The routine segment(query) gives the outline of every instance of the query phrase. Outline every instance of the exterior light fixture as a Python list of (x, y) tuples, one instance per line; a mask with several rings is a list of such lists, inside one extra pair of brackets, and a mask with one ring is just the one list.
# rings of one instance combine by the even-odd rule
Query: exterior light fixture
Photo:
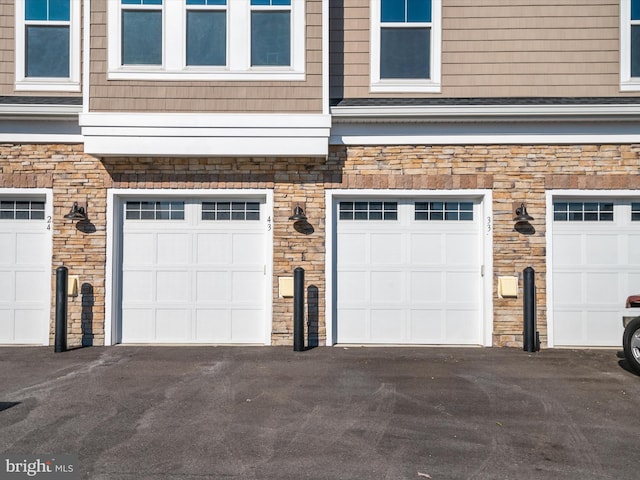
[(85, 208), (83, 206), (79, 206), (78, 202), (74, 202), (68, 214), (64, 215), (64, 218), (69, 219), (75, 221), (83, 221), (88, 219)]
[(516, 225), (530, 222), (535, 219), (527, 213), (526, 207), (525, 203), (521, 203), (520, 206), (515, 209), (515, 215), (514, 220), (516, 223)]
[(298, 204), (293, 210), (293, 215), (289, 217), (290, 222), (291, 221), (298, 222), (306, 222), (307, 218), (304, 211), (302, 207)]

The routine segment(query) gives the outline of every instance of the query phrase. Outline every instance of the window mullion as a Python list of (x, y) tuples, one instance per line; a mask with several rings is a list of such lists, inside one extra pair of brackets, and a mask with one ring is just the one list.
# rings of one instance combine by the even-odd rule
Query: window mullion
[(250, 67), (250, 14), (251, 10), (250, 5), (250, 0), (230, 0), (228, 8), (228, 17), (229, 22), (228, 33), (228, 39), (229, 45), (228, 49), (227, 62), (228, 66), (231, 71), (247, 71)]
[(162, 37), (163, 45), (163, 64), (165, 70), (181, 70), (186, 63), (185, 56), (185, 50), (183, 46), (185, 36), (186, 22), (186, 15), (183, 6), (183, 2), (173, 1), (164, 1), (163, 24), (163, 33)]

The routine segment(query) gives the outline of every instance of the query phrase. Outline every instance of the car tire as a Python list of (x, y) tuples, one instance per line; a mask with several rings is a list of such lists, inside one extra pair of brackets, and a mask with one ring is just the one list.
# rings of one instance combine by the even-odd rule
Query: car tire
[(636, 373), (640, 374), (640, 317), (637, 317), (630, 322), (624, 330), (623, 339), (623, 348), (625, 357), (629, 365)]

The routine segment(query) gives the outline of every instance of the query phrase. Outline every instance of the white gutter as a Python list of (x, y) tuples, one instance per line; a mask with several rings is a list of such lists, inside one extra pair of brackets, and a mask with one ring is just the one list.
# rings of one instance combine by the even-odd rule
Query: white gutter
[(65, 105), (31, 104), (0, 104), (0, 117), (17, 117), (21, 118), (30, 117), (77, 117), (82, 111), (82, 105)]

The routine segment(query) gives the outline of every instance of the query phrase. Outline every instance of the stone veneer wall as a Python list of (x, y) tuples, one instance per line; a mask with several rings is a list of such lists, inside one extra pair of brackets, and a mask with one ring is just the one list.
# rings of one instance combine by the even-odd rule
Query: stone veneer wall
[[(2, 144), (0, 148), (0, 187), (53, 187), (54, 197), (52, 284), (53, 292), (55, 268), (63, 264), (80, 277), (83, 293), (69, 302), (69, 345), (94, 342), (97, 346), (104, 343), (104, 317), (106, 242), (106, 188), (200, 188), (204, 189), (249, 188), (274, 190), (274, 215), (273, 344), (292, 344), (292, 301), (278, 298), (278, 277), (292, 275), (294, 267), (301, 266), (306, 269), (305, 282), (307, 287), (317, 288), (320, 345), (324, 343), (325, 249), (325, 190), (334, 188), (369, 189), (493, 189), (494, 276), (519, 274), (529, 264), (536, 269), (538, 325), (544, 343), (546, 339), (545, 234), (545, 191), (551, 189), (639, 189), (640, 145), (426, 146), (332, 147), (328, 158), (97, 158), (83, 154), (81, 145), (20, 145)], [(494, 280), (494, 345), (522, 347), (522, 299), (498, 299)], [(512, 207), (515, 202), (525, 202), (532, 217), (535, 234), (525, 235), (514, 231)], [(73, 202), (87, 199), (90, 224), (80, 228), (62, 218)], [(303, 204), (314, 232), (307, 235), (296, 231), (288, 219), (296, 203)]]

